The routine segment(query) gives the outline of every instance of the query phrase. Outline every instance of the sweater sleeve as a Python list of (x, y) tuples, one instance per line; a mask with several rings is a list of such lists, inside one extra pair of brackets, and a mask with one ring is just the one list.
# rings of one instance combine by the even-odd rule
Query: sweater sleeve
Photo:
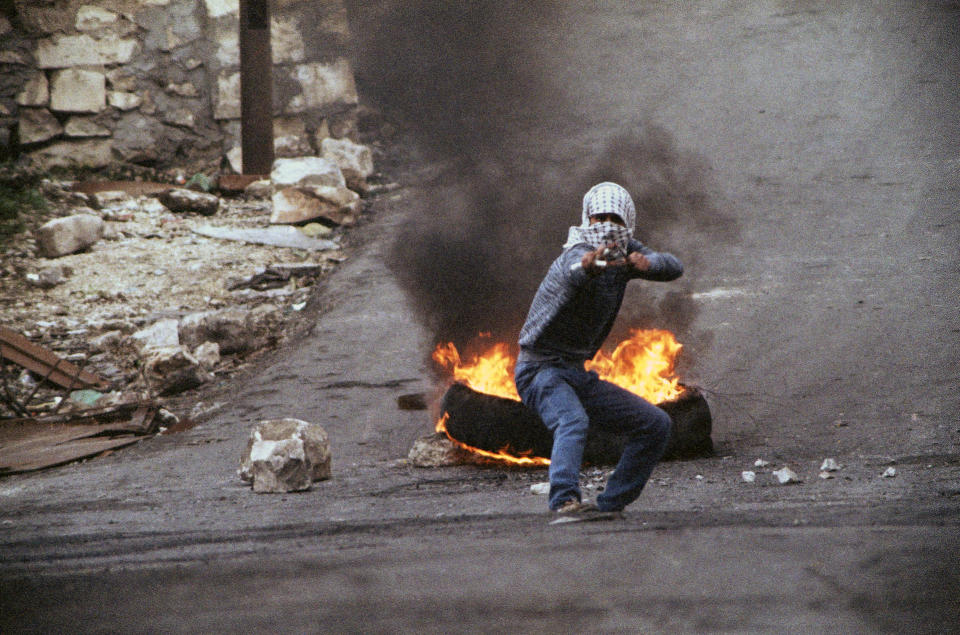
[(635, 271), (631, 277), (655, 281), (670, 281), (681, 277), (684, 271), (682, 263), (676, 256), (667, 252), (658, 252), (633, 239), (630, 244), (630, 252), (638, 251), (646, 257), (650, 264), (650, 268), (646, 271)]

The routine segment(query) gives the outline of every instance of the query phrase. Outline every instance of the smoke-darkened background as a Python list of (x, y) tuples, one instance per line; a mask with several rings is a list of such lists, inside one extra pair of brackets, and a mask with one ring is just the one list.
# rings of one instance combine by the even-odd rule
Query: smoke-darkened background
[[(675, 252), (689, 267), (696, 261), (695, 239), (733, 230), (710, 197), (706, 162), (678, 149), (664, 124), (630, 125), (612, 135), (585, 129), (576, 116), (575, 91), (557, 80), (555, 73), (565, 16), (559, 4), (483, 0), (469, 3), (419, 2), (346, 3), (358, 44), (353, 54), (363, 97), (411, 131), (419, 148), (433, 156), (441, 166), (395, 241), (391, 264), (438, 341), (453, 341), (461, 347), (481, 332), (490, 332), (498, 340), (514, 342), (534, 293), (551, 260), (559, 254), (569, 226), (579, 223), (582, 195), (595, 182), (612, 179), (632, 192), (638, 208), (637, 236), (653, 248)], [(681, 332), (693, 317), (693, 305), (682, 281), (658, 301), (638, 288), (628, 296), (618, 326), (666, 327)]]

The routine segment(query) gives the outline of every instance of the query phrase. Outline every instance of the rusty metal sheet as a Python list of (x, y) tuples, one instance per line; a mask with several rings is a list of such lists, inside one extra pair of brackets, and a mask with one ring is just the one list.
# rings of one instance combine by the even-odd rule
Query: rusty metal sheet
[(107, 389), (108, 383), (93, 373), (82, 370), (47, 349), (32, 343), (26, 338), (5, 326), (0, 326), (0, 354), (4, 359), (9, 360), (64, 388), (73, 389), (88, 388)]
[(242, 192), (247, 186), (256, 181), (260, 180), (269, 179), (270, 174), (246, 174), (240, 175), (226, 174), (220, 176), (218, 183), (219, 189), (224, 192)]
[(0, 476), (33, 471), (61, 465), (98, 455), (106, 451), (128, 446), (156, 431), (156, 405), (151, 402), (91, 410), (76, 414), (62, 414), (43, 417), (0, 421)]

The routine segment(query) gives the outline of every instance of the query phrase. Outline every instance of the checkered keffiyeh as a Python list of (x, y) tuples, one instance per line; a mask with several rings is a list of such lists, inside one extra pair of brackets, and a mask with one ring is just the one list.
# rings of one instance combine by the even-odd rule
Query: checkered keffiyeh
[[(587, 243), (596, 248), (613, 241), (625, 251), (628, 241), (632, 238), (636, 215), (634, 203), (629, 193), (621, 186), (611, 182), (603, 182), (592, 187), (584, 196), (581, 226), (570, 227), (564, 249), (579, 243)], [(590, 225), (589, 217), (598, 214), (616, 214), (624, 220), (626, 227), (607, 222)]]

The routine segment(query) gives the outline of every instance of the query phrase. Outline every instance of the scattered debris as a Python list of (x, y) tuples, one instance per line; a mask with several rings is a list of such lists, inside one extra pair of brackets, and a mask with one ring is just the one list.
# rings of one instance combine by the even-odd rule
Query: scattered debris
[(0, 325), (0, 361), (8, 360), (35, 373), (40, 377), (67, 389), (82, 388), (106, 388), (106, 383), (96, 375), (77, 367), (44, 347), (31, 343), (28, 339), (6, 327)]
[(794, 484), (801, 482), (797, 474), (788, 467), (785, 466), (779, 470), (772, 472), (773, 475), (781, 485)]
[(157, 406), (152, 402), (136, 402), (83, 411), (79, 413), (59, 414), (28, 418), (0, 420), (0, 475), (24, 473), (61, 465), (135, 443), (146, 436), (154, 434), (160, 423)]
[(748, 483), (753, 483), (756, 479), (756, 473), (752, 471), (743, 471), (741, 474), (742, 480)]
[(827, 471), (821, 471), (819, 474), (819, 478), (825, 480), (833, 479), (835, 477), (834, 476), (831, 472)]
[(305, 264), (278, 264), (259, 269), (251, 276), (245, 279), (232, 282), (228, 284), (227, 289), (232, 290), (249, 288), (259, 290), (263, 290), (282, 287), (289, 283), (290, 279), (313, 277), (323, 272), (323, 265), (306, 262)]
[(771, 463), (761, 458), (759, 458), (754, 462), (754, 466), (758, 468), (764, 468), (769, 466), (770, 464)]
[(882, 478), (893, 478), (897, 476), (897, 470), (893, 467), (888, 467), (881, 475)]

